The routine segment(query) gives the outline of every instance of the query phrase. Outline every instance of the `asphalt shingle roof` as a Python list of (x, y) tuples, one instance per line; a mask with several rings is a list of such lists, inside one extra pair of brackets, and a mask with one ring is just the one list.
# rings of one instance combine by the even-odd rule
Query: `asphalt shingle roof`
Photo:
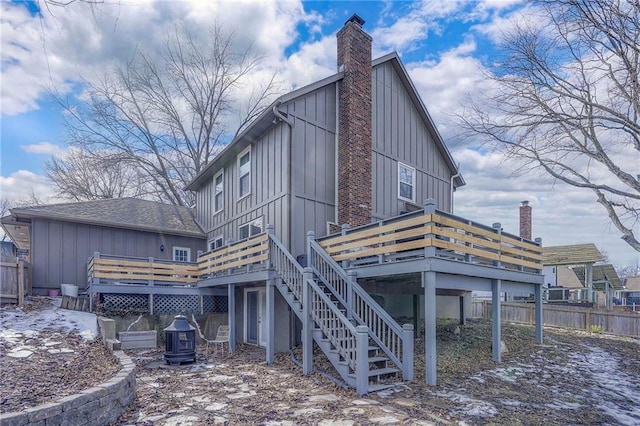
[(11, 214), (20, 217), (37, 217), (92, 224), (181, 235), (199, 237), (205, 236), (195, 219), (195, 210), (190, 208), (131, 198), (116, 198), (101, 200), (36, 206), (11, 209)]

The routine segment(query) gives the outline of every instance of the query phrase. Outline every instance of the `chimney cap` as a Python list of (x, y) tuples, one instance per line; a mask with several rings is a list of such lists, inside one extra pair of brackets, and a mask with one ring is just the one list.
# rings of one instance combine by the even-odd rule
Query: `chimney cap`
[(345, 25), (349, 23), (349, 22), (353, 22), (357, 24), (362, 27), (364, 25), (365, 21), (365, 20), (358, 15), (354, 13), (345, 23)]
[(522, 205), (523, 206), (527, 206), (529, 203), (529, 201), (527, 200), (523, 200), (525, 201), (521, 201)]

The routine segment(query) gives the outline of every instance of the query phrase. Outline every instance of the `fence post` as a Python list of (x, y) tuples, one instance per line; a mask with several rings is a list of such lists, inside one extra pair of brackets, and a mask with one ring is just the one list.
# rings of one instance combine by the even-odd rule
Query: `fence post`
[(18, 307), (24, 307), (25, 285), (25, 277), (24, 264), (22, 260), (18, 260), (17, 265), (17, 274), (18, 296)]
[(303, 311), (302, 349), (303, 353), (303, 375), (307, 375), (311, 373), (313, 369), (313, 362), (312, 358), (313, 354), (313, 338), (312, 333), (313, 321), (311, 316), (312, 302), (310, 282), (313, 278), (313, 272), (311, 268), (305, 267), (303, 271), (303, 301), (302, 305)]
[[(428, 215), (435, 214), (436, 210), (436, 202), (434, 198), (430, 198), (425, 201), (424, 206), (424, 215)], [(424, 248), (425, 258), (435, 257), (436, 251), (436, 246), (431, 245)], [(434, 234), (430, 233), (425, 235), (425, 239), (431, 239), (436, 238)], [(432, 227), (434, 222), (431, 222)]]
[(313, 255), (312, 250), (311, 241), (315, 240), (315, 232), (313, 231), (308, 231), (306, 235), (307, 237), (306, 244), (306, 248), (307, 258), (306, 267), (311, 268), (313, 267)]
[[(343, 236), (347, 235), (347, 234), (350, 229), (350, 225), (348, 224), (344, 224), (342, 225), (341, 226), (341, 235)], [(347, 269), (349, 266), (349, 260), (343, 260), (341, 265), (343, 269)]]
[(346, 310), (347, 318), (352, 319), (353, 317), (353, 282), (357, 282), (357, 275), (356, 271), (350, 270), (346, 272), (348, 276), (347, 285), (347, 295), (346, 305), (347, 303)]
[(367, 393), (368, 389), (368, 346), (369, 342), (368, 327), (361, 325), (356, 327), (356, 390), (359, 396)]
[(403, 355), (402, 359), (403, 377), (405, 381), (413, 381), (413, 368), (414, 346), (414, 328), (413, 324), (403, 324)]
[[(153, 264), (154, 262), (154, 258), (149, 256), (148, 261), (150, 265), (149, 270), (150, 268), (150, 276), (153, 277), (154, 272), (154, 268)], [(152, 277), (149, 281), (148, 279), (148, 285), (150, 286), (154, 286), (154, 281)]]
[(266, 232), (268, 236), (268, 251), (267, 268), (269, 269), (273, 269), (274, 267), (273, 262), (271, 256), (271, 245), (272, 241), (271, 239), (273, 235), (274, 237), (274, 225), (272, 224), (267, 224), (266, 228)]

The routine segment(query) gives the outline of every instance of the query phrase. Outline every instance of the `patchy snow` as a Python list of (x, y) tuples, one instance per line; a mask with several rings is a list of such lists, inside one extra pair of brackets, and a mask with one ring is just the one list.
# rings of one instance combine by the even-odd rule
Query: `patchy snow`
[(461, 393), (455, 392), (436, 392), (435, 395), (450, 400), (459, 404), (458, 411), (466, 415), (482, 417), (494, 417), (498, 412), (497, 408), (492, 404), (488, 402), (472, 398)]
[(98, 328), (96, 315), (92, 313), (69, 310), (60, 308), (61, 298), (50, 298), (51, 305), (48, 309), (26, 312), (22, 309), (11, 306), (0, 307), (0, 339), (9, 341), (14, 344), (28, 337), (35, 335), (42, 331), (51, 330), (78, 334), (87, 340), (92, 340), (98, 337)]

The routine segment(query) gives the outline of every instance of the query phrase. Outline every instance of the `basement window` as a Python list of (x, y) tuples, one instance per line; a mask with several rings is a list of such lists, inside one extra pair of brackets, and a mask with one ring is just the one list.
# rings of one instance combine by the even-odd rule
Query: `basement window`
[(415, 168), (409, 166), (402, 163), (398, 163), (398, 198), (402, 200), (408, 201), (414, 203), (415, 201), (415, 188), (416, 172)]

